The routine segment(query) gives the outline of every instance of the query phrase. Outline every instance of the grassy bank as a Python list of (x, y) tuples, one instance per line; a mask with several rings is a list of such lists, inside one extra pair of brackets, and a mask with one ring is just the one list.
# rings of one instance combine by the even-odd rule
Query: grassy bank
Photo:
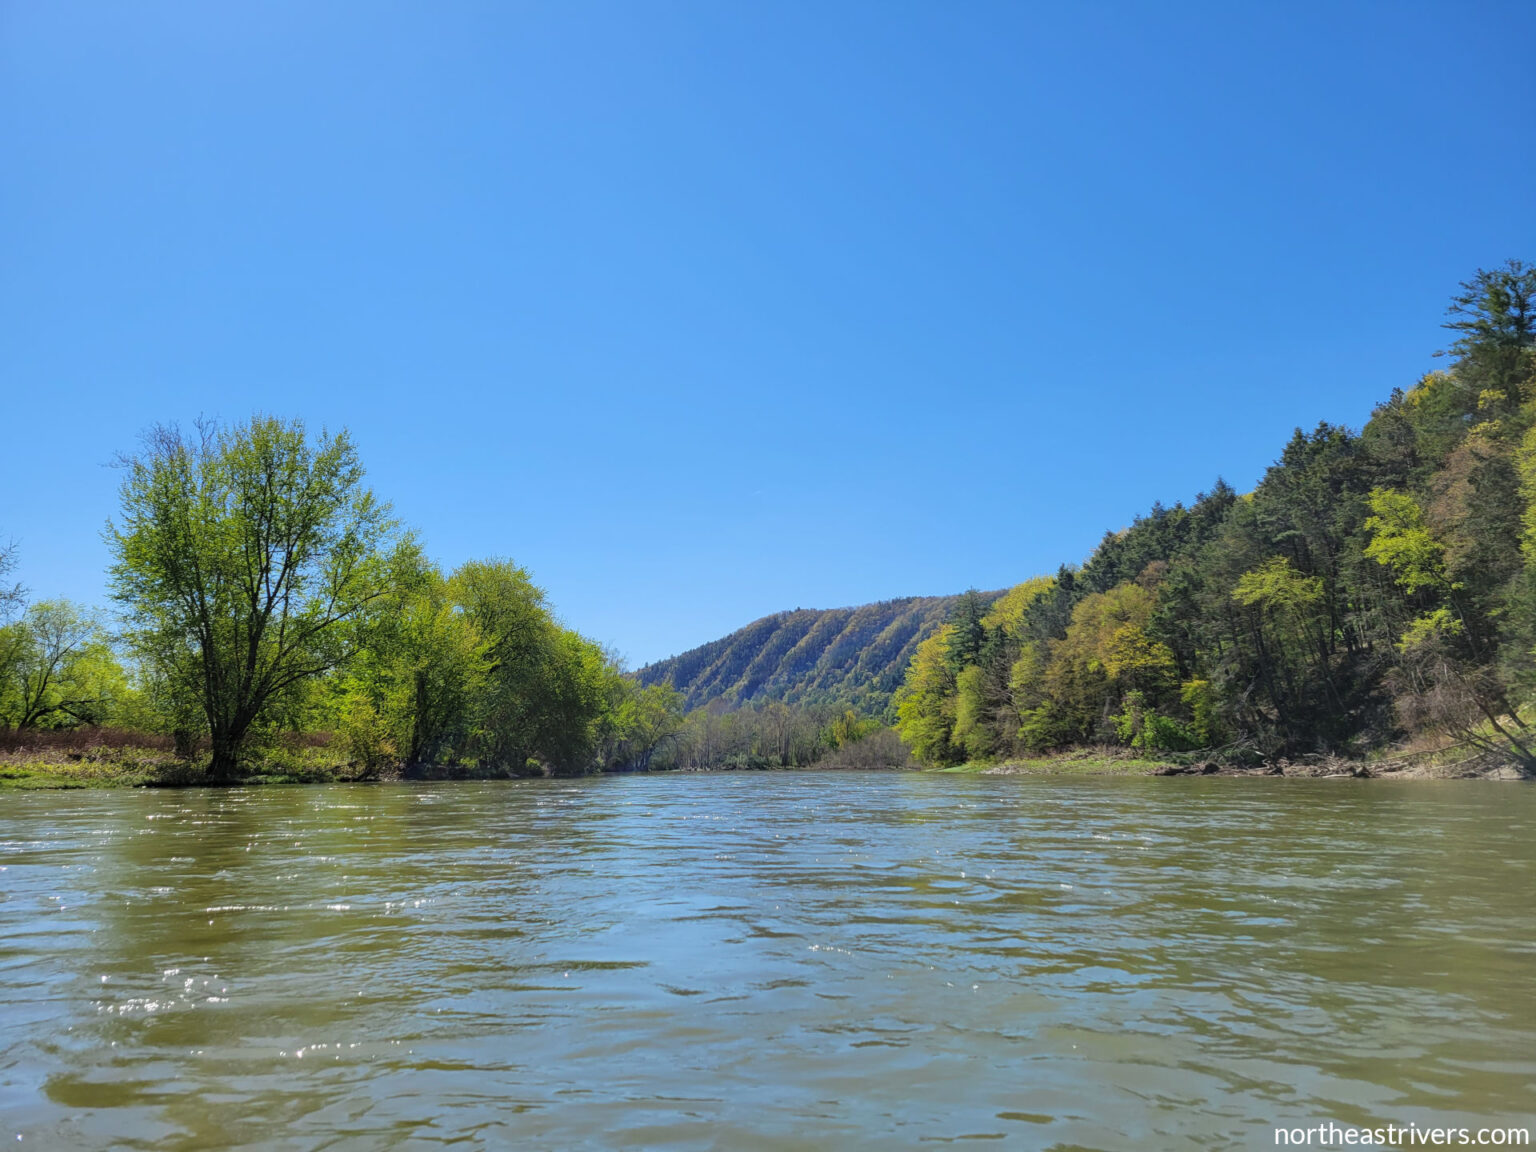
[[(83, 756), (77, 759), (42, 756), (22, 758), (0, 757), (0, 789), (58, 789), (192, 786), (206, 783), (205, 764), (150, 756), (111, 754), (103, 756)], [(241, 781), (242, 785), (349, 782), (378, 777), (369, 775), (349, 764), (318, 761), (305, 764), (289, 762), (281, 763), (261, 763)]]
[[(168, 737), (119, 729), (103, 728), (66, 731), (0, 732), (0, 789), (68, 789), (122, 787), (172, 787), (205, 783), (208, 757), (204, 748), (188, 758), (177, 757)], [(284, 738), (253, 755), (253, 772), (245, 783), (327, 783), (361, 779), (367, 773), (344, 759), (324, 741), (307, 738)]]
[(1099, 749), (1082, 749), (1050, 756), (992, 763), (972, 762), (931, 771), (943, 774), (999, 775), (1149, 776), (1166, 765), (1166, 761), (1116, 754), (1115, 750)]
[(1331, 755), (1308, 756), (1295, 761), (1284, 759), (1258, 766), (1217, 762), (1199, 762), (1183, 765), (1181, 770), (1171, 761), (1139, 758), (1110, 748), (1084, 748), (1044, 757), (994, 762), (974, 762), (926, 771), (941, 774), (1063, 776), (1145, 776), (1175, 774), (1255, 777), (1268, 776), (1311, 779), (1370, 778), (1405, 780), (1445, 780), (1460, 779), (1517, 780), (1530, 778), (1526, 772), (1503, 756), (1470, 750), (1463, 746), (1400, 750), (1362, 762)]
[[(0, 733), (0, 789), (57, 789), (196, 786), (207, 783), (205, 750), (188, 758), (177, 757), (168, 738), (101, 728), (67, 733)], [(1319, 755), (1263, 765), (1211, 764), (1207, 770), (1218, 775), (1311, 777), (1368, 776), (1390, 779), (1517, 779), (1525, 776), (1501, 757), (1475, 753), (1464, 746), (1404, 747), (1366, 762)], [(316, 737), (287, 737), (255, 752), (251, 770), (242, 785), (333, 783), (399, 778), (398, 770), (372, 771), (345, 758), (341, 750)], [(977, 763), (923, 770), (934, 774), (1108, 777), (1148, 776), (1166, 773), (1173, 765), (1169, 760), (1147, 758), (1113, 747), (1087, 747), (1041, 757)], [(829, 755), (813, 767), (825, 770), (913, 769), (916, 763), (871, 739)], [(442, 780), (499, 776), (455, 765), (428, 774), (428, 778)], [(745, 766), (732, 764), (687, 770), (716, 771)], [(765, 763), (751, 766), (769, 771), (785, 769)], [(1198, 773), (1205, 763), (1185, 767)]]

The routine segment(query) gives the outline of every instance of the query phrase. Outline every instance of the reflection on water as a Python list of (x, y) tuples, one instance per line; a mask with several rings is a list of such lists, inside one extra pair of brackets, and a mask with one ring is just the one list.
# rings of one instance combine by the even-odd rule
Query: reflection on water
[(0, 1140), (23, 1147), (136, 1148), (615, 1147), (876, 1148), (989, 1137), (1032, 1149), (1269, 1146), (1278, 1123), (1530, 1123), (1536, 1044), (1536, 790), (1513, 785), (1261, 780), (1068, 780), (900, 775), (747, 774), (578, 781), (204, 791), (4, 794), (0, 804)]

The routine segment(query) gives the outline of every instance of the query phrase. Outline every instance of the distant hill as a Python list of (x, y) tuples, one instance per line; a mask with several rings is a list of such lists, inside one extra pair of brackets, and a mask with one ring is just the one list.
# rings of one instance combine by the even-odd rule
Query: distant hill
[[(793, 704), (836, 704), (876, 716), (884, 715), (918, 644), (947, 620), (961, 596), (901, 598), (855, 607), (822, 610), (798, 609), (764, 617), (722, 638), (638, 670), (634, 676), (643, 686), (671, 680), (691, 709), (719, 701), (730, 707), (765, 700), (779, 700)], [(988, 605), (1001, 593), (981, 593)]]

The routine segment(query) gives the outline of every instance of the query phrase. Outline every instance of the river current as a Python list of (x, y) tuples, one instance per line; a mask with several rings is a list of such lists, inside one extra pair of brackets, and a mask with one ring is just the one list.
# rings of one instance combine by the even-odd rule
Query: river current
[(1516, 784), (1306, 780), (993, 778), (909, 773), (746, 773), (486, 783), (0, 794), (0, 1144), (16, 1148), (144, 1149), (601, 1148), (891, 1148), (974, 1141), (1031, 1149), (1274, 1147), (1273, 1128), (1318, 1124), (1536, 1124), (1536, 789)]

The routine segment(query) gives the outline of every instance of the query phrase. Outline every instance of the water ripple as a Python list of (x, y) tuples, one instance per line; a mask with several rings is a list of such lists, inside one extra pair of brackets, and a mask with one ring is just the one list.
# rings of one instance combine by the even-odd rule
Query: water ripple
[(871, 1148), (1000, 1139), (1021, 1147), (1220, 1147), (1269, 1142), (1278, 1122), (1476, 1124), (1529, 1121), (1536, 1068), (1536, 791), (1483, 785), (1396, 785), (1384, 782), (1068, 780), (897, 775), (744, 774), (491, 784), (8, 795), (0, 821), (0, 1135), (29, 1147), (331, 1149), (413, 1146)]

